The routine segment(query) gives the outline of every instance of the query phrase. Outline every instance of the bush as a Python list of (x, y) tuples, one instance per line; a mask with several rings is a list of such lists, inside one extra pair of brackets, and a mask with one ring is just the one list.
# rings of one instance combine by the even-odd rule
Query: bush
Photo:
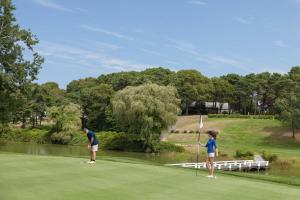
[(253, 159), (254, 153), (250, 151), (236, 150), (235, 157), (235, 158), (244, 159)]
[(160, 142), (158, 141), (154, 144), (153, 145), (153, 151), (156, 152), (184, 152), (184, 148), (182, 146), (178, 146), (172, 143), (163, 141), (164, 142)]
[(211, 118), (236, 118), (253, 119), (274, 119), (276, 118), (272, 115), (249, 115), (233, 114), (208, 114), (208, 117)]
[(188, 133), (188, 131), (186, 130), (184, 130), (183, 133)]
[(175, 130), (175, 133), (180, 133), (180, 131), (179, 130)]
[(4, 140), (18, 142), (27, 142), (46, 143), (48, 140), (48, 134), (49, 130), (41, 128), (40, 129), (38, 128), (33, 129), (31, 128), (23, 129), (15, 128), (12, 128), (8, 129), (0, 135), (0, 138)]
[(135, 151), (140, 152), (144, 151), (145, 146), (144, 144), (144, 140), (141, 139), (138, 135), (128, 134), (121, 132), (101, 132), (96, 134), (98, 138), (100, 143), (100, 147), (104, 149), (110, 150), (129, 151)]
[(73, 136), (72, 132), (66, 131), (62, 131), (60, 132), (56, 132), (52, 134), (50, 138), (51, 138), (51, 142), (55, 144), (69, 144), (73, 137)]
[(275, 161), (277, 161), (278, 157), (276, 154), (273, 154), (269, 152), (265, 151), (263, 151), (262, 154), (263, 159), (264, 159), (270, 162), (271, 163)]
[(175, 131), (173, 130), (171, 130), (170, 133), (175, 133)]
[(190, 129), (189, 133), (195, 133), (195, 131), (191, 130)]

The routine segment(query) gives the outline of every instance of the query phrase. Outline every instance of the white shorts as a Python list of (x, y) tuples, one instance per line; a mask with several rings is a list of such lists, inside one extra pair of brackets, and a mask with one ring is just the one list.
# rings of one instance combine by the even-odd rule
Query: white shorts
[(208, 157), (212, 158), (215, 157), (215, 153), (208, 153)]
[(98, 144), (96, 145), (92, 145), (91, 147), (91, 151), (98, 151)]

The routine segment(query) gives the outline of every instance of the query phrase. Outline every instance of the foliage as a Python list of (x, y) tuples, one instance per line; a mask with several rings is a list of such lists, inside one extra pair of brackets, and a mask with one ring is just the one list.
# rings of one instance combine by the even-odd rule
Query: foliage
[(47, 127), (41, 127), (39, 128), (27, 128), (23, 129), (17, 128), (12, 128), (0, 134), (0, 138), (1, 140), (17, 142), (25, 142), (44, 143), (48, 143), (49, 141), (48, 134), (49, 136), (49, 128)]
[(138, 135), (134, 134), (128, 134), (120, 132), (100, 132), (97, 136), (100, 142), (100, 144), (101, 148), (109, 150), (127, 151), (131, 151), (140, 152), (144, 151), (144, 141)]
[(112, 97), (114, 92), (111, 86), (106, 84), (99, 84), (99, 85), (88, 88), (84, 88), (81, 93), (80, 102), (82, 109), (83, 112), (87, 119), (86, 127), (89, 127), (94, 129), (98, 131), (99, 130), (104, 130), (110, 127), (111, 127), (107, 119), (107, 115), (109, 114), (110, 103), (111, 97)]
[(154, 140), (158, 140), (160, 135), (163, 128), (166, 128), (176, 122), (176, 118), (179, 111), (178, 104), (179, 106), (179, 101), (176, 97), (176, 88), (169, 86), (159, 86), (155, 84), (148, 84), (135, 87), (128, 87), (122, 90), (117, 92), (112, 101), (113, 107), (113, 113), (115, 117), (118, 124), (122, 127), (124, 131), (129, 133), (141, 135), (141, 136), (145, 141), (145, 148), (152, 148), (150, 143)]
[(254, 153), (250, 151), (236, 150), (235, 154), (235, 158), (244, 159), (253, 159)]
[(80, 129), (80, 110), (78, 105), (71, 103), (65, 106), (56, 107), (58, 106), (51, 107), (48, 111), (50, 120), (54, 123), (53, 126), (53, 132), (51, 136), (51, 140), (53, 143), (57, 143), (66, 144), (70, 142), (74, 134), (74, 132)]
[(292, 129), (293, 133), (293, 138), (295, 138), (295, 133), (296, 129), (300, 129), (300, 86), (296, 86), (294, 90), (288, 95), (277, 100), (276, 103), (276, 107), (279, 113), (278, 118), (285, 124), (290, 128)]
[(278, 157), (276, 154), (273, 154), (269, 152), (265, 151), (263, 151), (262, 154), (263, 159), (269, 161), (271, 163), (275, 161), (277, 161)]
[[(17, 109), (18, 97), (26, 92), (28, 84), (33, 80), (35, 80), (41, 65), (43, 62), (43, 58), (38, 53), (34, 51), (33, 47), (38, 43), (38, 39), (29, 30), (21, 29), (17, 23), (13, 13), (15, 8), (12, 4), (11, 0), (2, 0), (0, 3), (0, 50), (1, 54), (0, 59), (0, 102), (1, 100), (0, 109), (0, 123), (6, 123), (10, 121), (12, 117), (12, 113)], [(24, 57), (24, 52), (26, 52), (26, 57)], [(25, 58), (31, 58), (29, 61)]]
[(104, 84), (108, 84), (112, 86), (115, 91), (121, 90), (128, 86), (133, 86), (140, 85), (139, 80), (140, 74), (139, 72), (135, 72), (131, 71), (133, 72), (124, 72), (112, 73), (107, 75), (103, 75), (99, 76), (97, 81), (100, 83)]
[(216, 108), (216, 103), (218, 102), (220, 103), (220, 107), (218, 111), (217, 109), (218, 114), (222, 109), (223, 105), (223, 103), (228, 102), (232, 102), (232, 97), (234, 93), (234, 88), (227, 80), (220, 78), (212, 78), (213, 89), (212, 90), (212, 98), (214, 105), (215, 110)]
[(185, 111), (186, 116), (189, 112), (189, 106), (190, 106), (192, 102), (197, 101), (203, 102), (209, 98), (210, 93), (212, 86), (209, 79), (205, 77), (199, 72), (195, 70), (181, 70), (177, 72), (176, 77), (176, 82), (175, 84), (178, 91), (178, 93), (180, 97), (182, 106), (182, 110), (186, 110)]

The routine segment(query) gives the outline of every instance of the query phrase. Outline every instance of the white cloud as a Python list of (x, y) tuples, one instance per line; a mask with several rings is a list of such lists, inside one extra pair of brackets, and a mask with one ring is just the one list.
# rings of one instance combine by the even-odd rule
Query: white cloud
[(200, 0), (192, 0), (187, 2), (190, 4), (195, 4), (193, 5), (203, 6), (207, 5), (207, 2)]
[(234, 66), (240, 65), (240, 62), (234, 59), (221, 56), (208, 56), (208, 60), (212, 61), (213, 62), (227, 65)]
[(276, 40), (275, 42), (274, 40), (274, 45), (278, 47), (283, 48), (287, 47), (286, 43), (284, 41), (280, 40)]
[(58, 10), (68, 12), (74, 12), (74, 10), (66, 7), (53, 1), (54, 0), (34, 0), (32, 1), (42, 6)]
[(196, 55), (198, 54), (198, 52), (196, 46), (190, 43), (184, 41), (176, 40), (170, 40), (170, 39), (168, 40), (172, 43), (170, 44), (164, 45), (168, 47), (174, 48), (185, 53)]
[(148, 54), (151, 54), (157, 56), (164, 57), (166, 56), (162, 54), (157, 51), (155, 51), (147, 49), (141, 48), (142, 49), (138, 49)]
[(49, 42), (42, 42), (38, 48), (38, 52), (46, 58), (46, 64), (50, 60), (55, 60), (55, 62), (59, 62), (63, 65), (67, 63), (77, 67), (84, 68), (88, 70), (92, 67), (99, 69), (100, 68), (104, 68), (108, 70), (116, 71), (120, 71), (141, 70), (155, 65), (137, 63), (133, 61), (116, 58), (113, 58), (104, 54), (92, 50), (88, 50), (68, 45)]
[(166, 45), (166, 46), (177, 49), (178, 50), (182, 52), (190, 54), (193, 57), (197, 60), (202, 61), (206, 63), (213, 64), (218, 64), (216, 63), (234, 66), (235, 65), (239, 65), (240, 63), (240, 62), (234, 59), (221, 56), (217, 55), (209, 55), (201, 54), (197, 47), (193, 44), (184, 41), (176, 40), (169, 40), (173, 43)]
[(80, 27), (87, 30), (100, 33), (108, 35), (121, 39), (129, 40), (133, 40), (133, 38), (129, 37), (119, 33), (104, 29), (90, 26), (86, 25), (81, 25)]
[(235, 17), (234, 20), (242, 24), (246, 24), (247, 25), (252, 23), (253, 19), (254, 18), (249, 18)]
[(175, 61), (170, 60), (168, 60), (166, 61), (165, 62), (172, 65), (180, 65), (180, 63)]
[(81, 40), (84, 42), (103, 50), (103, 49), (108, 50), (106, 49), (111, 50), (117, 50), (121, 48), (119, 45), (107, 43), (105, 42), (98, 41), (87, 39), (83, 39), (85, 40)]

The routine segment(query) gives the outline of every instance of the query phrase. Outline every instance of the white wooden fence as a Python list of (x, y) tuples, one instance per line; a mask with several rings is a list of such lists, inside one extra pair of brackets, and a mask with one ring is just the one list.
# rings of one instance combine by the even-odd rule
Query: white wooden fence
[[(242, 171), (243, 170), (256, 170), (265, 169), (269, 167), (269, 161), (265, 161), (245, 160), (236, 160), (234, 161), (220, 161), (214, 162), (214, 165), (215, 169), (221, 170), (225, 170), (229, 171), (238, 170)], [(168, 166), (172, 166), (188, 168), (197, 168), (201, 169), (202, 168), (206, 168), (206, 163), (204, 162), (200, 163), (187, 163), (169, 164), (165, 165)]]

